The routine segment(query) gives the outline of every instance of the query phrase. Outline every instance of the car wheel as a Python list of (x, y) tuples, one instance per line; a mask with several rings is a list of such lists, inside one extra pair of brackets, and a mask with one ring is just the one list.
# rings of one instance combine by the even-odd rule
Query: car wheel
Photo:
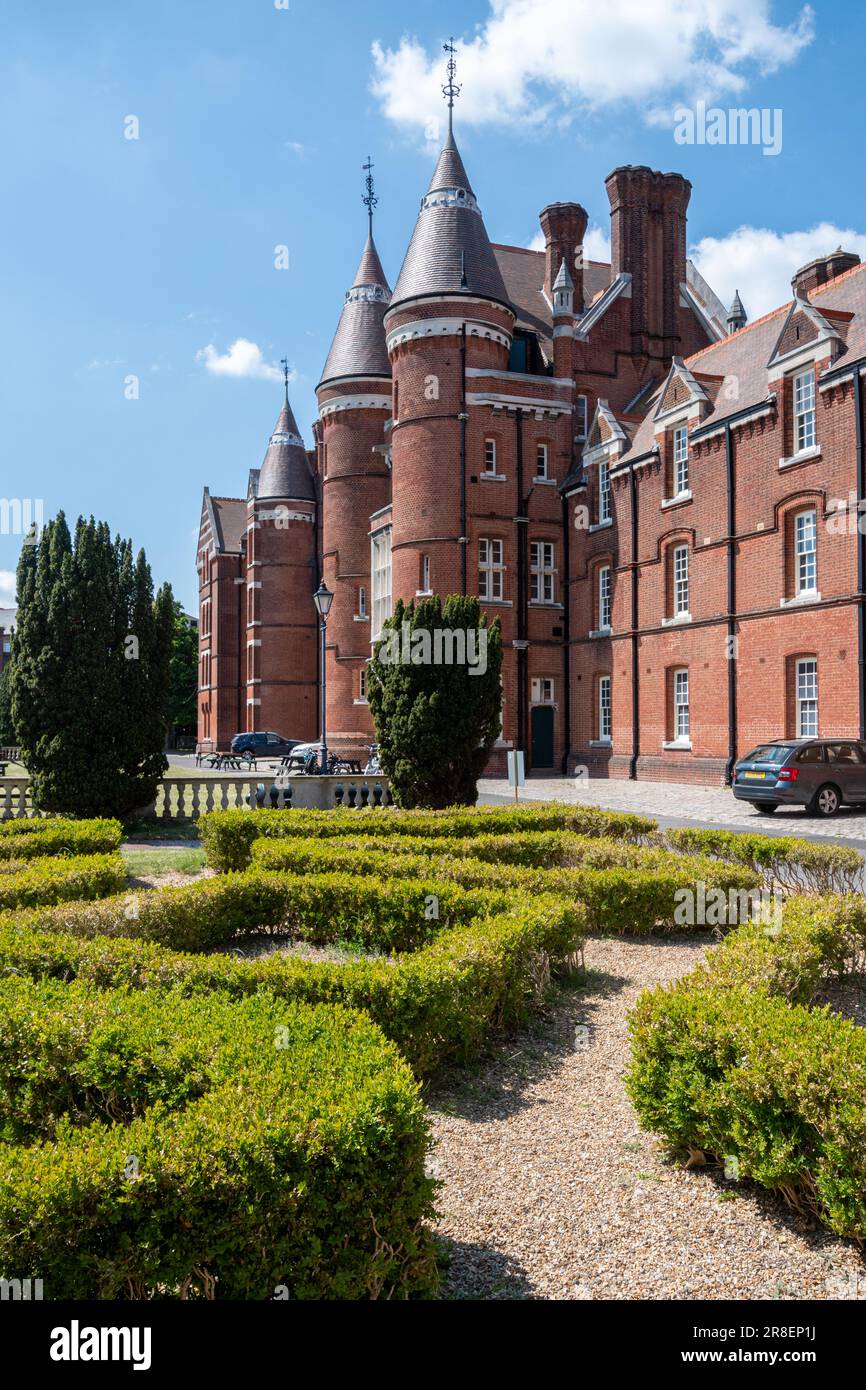
[(759, 804), (757, 808), (760, 814), (767, 815), (774, 814), (778, 807), (774, 804)]
[(840, 795), (836, 787), (826, 784), (817, 791), (809, 809), (814, 813), (822, 817), (827, 818), (834, 816), (839, 810), (841, 803)]

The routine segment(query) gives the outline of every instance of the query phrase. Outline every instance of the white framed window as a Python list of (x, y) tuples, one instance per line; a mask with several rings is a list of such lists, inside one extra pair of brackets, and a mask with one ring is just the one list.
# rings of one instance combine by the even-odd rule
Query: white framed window
[(547, 443), (538, 443), (536, 453), (536, 478), (547, 479), (549, 475), (548, 468), (549, 449)]
[(687, 491), (689, 487), (689, 457), (688, 434), (687, 426), (683, 425), (676, 428), (673, 433), (674, 495), (679, 495)]
[(550, 542), (533, 541), (530, 546), (531, 574), (531, 601), (541, 603), (553, 603), (555, 599), (555, 551), (554, 544)]
[(600, 567), (598, 574), (598, 626), (600, 630), (607, 630), (611, 629), (612, 605), (611, 568), (608, 564)]
[(552, 704), (555, 700), (555, 684), (553, 678), (533, 678), (531, 682), (531, 704)]
[(367, 591), (366, 586), (359, 586), (357, 593), (357, 615), (361, 618), (365, 618), (368, 616), (367, 607)]
[(371, 548), (372, 604), (371, 641), (375, 641), (380, 637), (385, 620), (391, 616), (392, 606), (391, 529), (387, 528), (372, 537)]
[(599, 492), (598, 501), (598, 517), (600, 523), (611, 519), (611, 507), (609, 465), (606, 457), (599, 460), (598, 483)]
[(484, 445), (484, 473), (498, 476), (497, 457), (497, 441), (493, 438), (486, 438)]
[(680, 545), (675, 548), (673, 554), (673, 610), (674, 616), (689, 612), (689, 554), (687, 545)]
[(797, 737), (812, 737), (818, 735), (818, 683), (816, 658), (802, 658), (796, 662), (796, 693)]
[(426, 594), (431, 592), (430, 585), (430, 556), (426, 554), (421, 556), (420, 571), (420, 592)]
[(580, 441), (586, 440), (588, 429), (588, 418), (587, 397), (582, 394), (577, 396), (576, 403), (575, 417), (576, 429), (576, 438)]
[(367, 698), (367, 678), (368, 674), (366, 666), (359, 671), (358, 688), (358, 700), (366, 702)]
[(688, 740), (690, 732), (689, 697), (689, 676), (688, 669), (682, 668), (674, 671), (673, 676), (673, 730), (675, 740)]
[(612, 681), (609, 675), (599, 677), (598, 688), (598, 735), (600, 740), (610, 742), (612, 735)]
[(815, 592), (817, 588), (817, 517), (815, 509), (798, 513), (795, 519), (795, 572), (796, 594)]
[(799, 452), (813, 447), (816, 442), (815, 391), (814, 370), (810, 369), (796, 375), (793, 382), (794, 428), (795, 451)]
[(496, 538), (479, 538), (479, 549), (478, 592), (482, 600), (502, 600), (504, 596), (504, 559), (503, 540)]

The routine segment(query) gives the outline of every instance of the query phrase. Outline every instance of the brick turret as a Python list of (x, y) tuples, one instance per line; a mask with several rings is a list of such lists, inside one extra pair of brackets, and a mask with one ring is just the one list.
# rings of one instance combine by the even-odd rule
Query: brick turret
[(346, 300), (317, 392), (320, 415), (320, 468), (322, 476), (322, 529), (323, 575), (334, 596), (328, 622), (327, 718), (329, 745), (344, 752), (358, 752), (374, 738), (363, 682), (370, 655), (371, 617), (370, 518), (390, 500), (390, 475), (386, 452), (386, 424), (391, 414), (391, 372), (382, 320), (390, 302), (390, 291), (371, 233)]

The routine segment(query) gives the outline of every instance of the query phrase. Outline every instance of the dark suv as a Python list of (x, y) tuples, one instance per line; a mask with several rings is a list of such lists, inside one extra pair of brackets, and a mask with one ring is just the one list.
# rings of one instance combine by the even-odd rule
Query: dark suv
[(761, 813), (770, 814), (781, 805), (802, 805), (807, 812), (829, 817), (835, 815), (842, 804), (866, 803), (866, 743), (848, 737), (775, 740), (761, 744), (736, 764), (732, 788), (735, 798), (752, 802)]
[(257, 757), (270, 757), (281, 758), (287, 755), (300, 741), (286, 738), (272, 731), (242, 733), (235, 735), (231, 743), (231, 753), (238, 755), (249, 755)]

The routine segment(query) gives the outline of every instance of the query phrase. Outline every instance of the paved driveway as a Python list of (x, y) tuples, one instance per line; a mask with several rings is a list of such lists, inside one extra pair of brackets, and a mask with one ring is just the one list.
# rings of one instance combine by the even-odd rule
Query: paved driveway
[[(866, 808), (844, 809), (834, 818), (828, 820), (806, 815), (802, 810), (781, 808), (771, 817), (762, 815), (744, 803), (736, 801), (729, 789), (658, 782), (596, 779), (531, 778), (519, 793), (522, 800), (554, 800), (652, 816), (662, 827), (714, 825), (735, 831), (755, 831), (765, 834), (781, 834), (851, 845), (862, 851), (866, 848)], [(504, 779), (483, 779), (479, 784), (480, 800), (487, 802), (513, 801), (514, 795)]]

